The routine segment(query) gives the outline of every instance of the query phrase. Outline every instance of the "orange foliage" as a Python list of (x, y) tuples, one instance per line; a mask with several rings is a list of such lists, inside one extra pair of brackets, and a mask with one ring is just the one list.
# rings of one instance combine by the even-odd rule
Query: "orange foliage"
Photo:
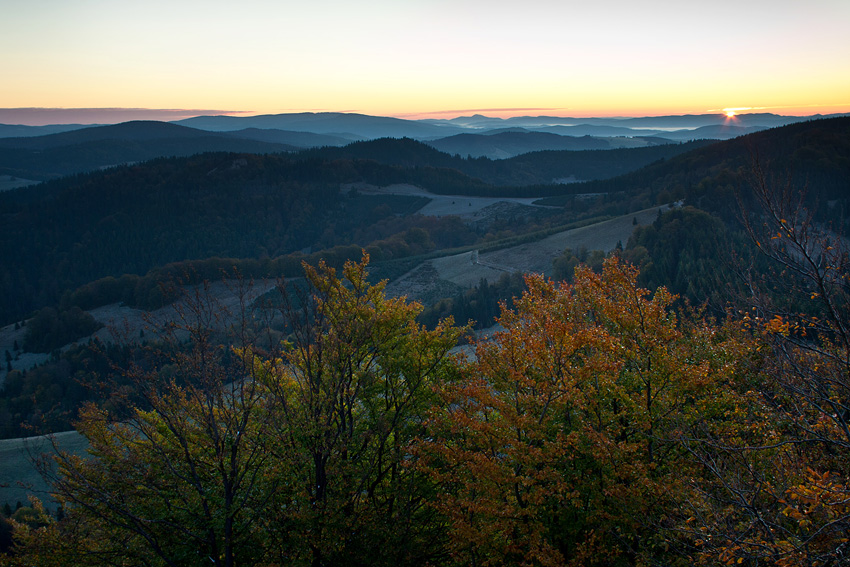
[(448, 391), (443, 404), (431, 417), (431, 438), (420, 446), (429, 470), (444, 489), (436, 505), (448, 517), (452, 530), (452, 551), (458, 561), (472, 565), (589, 565), (636, 564), (668, 551), (672, 540), (664, 531), (667, 509), (687, 490), (688, 476), (696, 473), (679, 440), (686, 431), (724, 401), (721, 386), (732, 370), (728, 354), (734, 351), (712, 327), (695, 318), (680, 322), (671, 309), (673, 298), (663, 287), (653, 295), (636, 285), (637, 270), (613, 258), (606, 261), (601, 277), (584, 267), (577, 268), (573, 285), (558, 285), (537, 275), (527, 277), (528, 291), (498, 320), (504, 328), (492, 341), (478, 343), (476, 360), (470, 364), (464, 381)]

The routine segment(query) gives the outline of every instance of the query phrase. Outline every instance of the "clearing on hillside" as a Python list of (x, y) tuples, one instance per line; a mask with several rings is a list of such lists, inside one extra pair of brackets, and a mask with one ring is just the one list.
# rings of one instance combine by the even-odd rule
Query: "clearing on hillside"
[(553, 260), (562, 254), (565, 249), (579, 249), (611, 251), (620, 241), (624, 246), (635, 227), (635, 218), (639, 226), (654, 222), (659, 210), (658, 206), (640, 211), (595, 224), (554, 234), (537, 241), (489, 252), (470, 252), (428, 260), (389, 284), (388, 293), (399, 296), (404, 295), (423, 302), (445, 296), (440, 292), (453, 288), (466, 288), (476, 285), (483, 279), (493, 282), (504, 273), (521, 272), (534, 272), (551, 275)]

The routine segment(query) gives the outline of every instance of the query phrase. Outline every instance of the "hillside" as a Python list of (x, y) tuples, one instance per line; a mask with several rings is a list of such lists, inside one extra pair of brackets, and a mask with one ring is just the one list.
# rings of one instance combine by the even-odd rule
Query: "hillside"
[(161, 157), (194, 155), (203, 152), (224, 151), (258, 153), (272, 153), (294, 151), (297, 147), (284, 143), (263, 141), (209, 132), (162, 122), (148, 121), (134, 121), (115, 125), (83, 128), (71, 131), (40, 136), (20, 138), (0, 138), (0, 173), (26, 179), (43, 180)]
[[(343, 147), (306, 150), (299, 154), (305, 158), (373, 160), (381, 163), (409, 168), (439, 168), (455, 170), (494, 186), (518, 186), (549, 185), (563, 179), (576, 181), (611, 178), (638, 169), (659, 160), (667, 159), (716, 142), (707, 140), (676, 144), (653, 145), (642, 147), (610, 149), (610, 143), (604, 140), (578, 141), (565, 137), (568, 143), (599, 145), (601, 150), (558, 150), (535, 151), (505, 159), (492, 159), (484, 157), (469, 159), (464, 155), (451, 155), (435, 147), (442, 141), (420, 142), (410, 139), (381, 139), (353, 143)], [(492, 136), (463, 134), (466, 140), (470, 138), (486, 140)], [(433, 191), (440, 192), (440, 187), (430, 187)]]
[(57, 433), (51, 438), (41, 437), (34, 437), (14, 439), (0, 439), (0, 479), (12, 479), (16, 481), (6, 486), (0, 485), (0, 502), (8, 503), (13, 507), (18, 501), (27, 506), (29, 497), (33, 495), (42, 499), (50, 509), (55, 509), (56, 505), (49, 497), (49, 488), (32, 461), (43, 453), (52, 453), (54, 440), (59, 449), (83, 455), (89, 443), (75, 431)]
[(588, 137), (580, 138), (540, 132), (522, 132), (511, 131), (507, 132), (489, 133), (485, 135), (477, 134), (461, 134), (426, 142), (431, 146), (445, 153), (476, 157), (487, 157), (493, 159), (503, 159), (532, 151), (551, 150), (573, 150), (608, 149), (612, 147), (608, 140)]
[[(698, 150), (667, 159), (613, 179), (593, 181), (570, 188), (570, 192), (580, 192), (627, 195), (642, 192), (654, 201), (663, 202), (682, 198), (687, 203), (716, 214), (728, 222), (735, 222), (737, 206), (735, 192), (749, 186), (749, 173), (756, 160), (779, 186), (788, 183), (799, 188), (809, 206), (817, 206), (821, 221), (837, 222), (846, 232), (850, 191), (850, 116), (797, 123), (779, 128), (762, 131), (732, 140), (711, 144)], [(569, 202), (569, 195), (545, 200), (540, 204), (557, 205)]]
[[(512, 246), (491, 246), (483, 245), (481, 250), (473, 250), (426, 260), (391, 282), (387, 289), (389, 295), (402, 296), (428, 304), (446, 295), (445, 290), (470, 288), (485, 280), (496, 283), (504, 274), (536, 272), (552, 277), (553, 260), (569, 249), (574, 250), (600, 250), (607, 253), (626, 242), (637, 226), (649, 225), (658, 216), (658, 206), (649, 209), (550, 234)], [(486, 321), (483, 326), (488, 327), (493, 321)]]
[[(112, 409), (121, 407), (115, 394), (134, 396), (133, 388), (112, 372), (145, 356), (133, 346), (155, 338), (145, 319), (163, 326), (173, 306), (158, 308), (178, 297), (158, 284), (194, 270), (194, 278), (212, 280), (236, 266), (247, 276), (299, 275), (301, 259), (315, 265), (321, 257), (334, 267), (360, 255), (362, 246), (372, 255), (374, 277), (389, 277), (388, 294), (419, 300), (430, 306), (423, 319), (430, 325), (445, 315), (491, 324), (499, 301), (511, 302), (525, 288), (519, 273), (533, 271), (561, 277), (581, 260), (601, 270), (602, 252), (624, 248), (619, 255), (643, 268), (635, 282), (653, 289), (661, 284), (697, 305), (708, 299), (707, 312), (722, 317), (735, 289), (728, 266), (732, 250), (760, 275), (769, 274), (735, 228), (734, 193), (745, 195), (750, 164), (755, 155), (771, 175), (791, 174), (790, 181), (809, 180), (807, 201), (828, 203), (816, 219), (844, 218), (850, 198), (850, 119), (834, 119), (797, 124), (722, 143), (693, 143), (687, 152), (658, 159), (643, 168), (612, 179), (543, 187), (544, 192), (567, 194), (536, 200), (537, 188), (497, 187), (446, 165), (455, 162), (487, 169), (497, 162), (454, 158), (412, 140), (381, 140), (290, 155), (213, 154), (159, 160), (60, 180), (0, 195), (0, 214), (12, 237), (0, 241), (14, 263), (0, 275), (0, 282), (15, 281), (3, 294), (18, 302), (57, 306), (54, 320), (84, 306), (95, 320), (119, 328), (126, 343), (114, 343), (107, 328), (95, 334), (109, 346), (96, 349), (56, 344), (42, 354), (22, 353), (16, 347), (49, 309), (42, 309), (24, 328), (12, 323), (0, 330), (1, 347), (10, 351), (10, 371), (0, 401), (0, 425), (9, 434), (20, 435), (19, 422), (39, 423), (51, 430), (65, 429), (83, 401), (92, 399)], [(550, 175), (560, 166), (581, 167), (566, 156), (606, 154), (594, 167), (615, 161), (608, 152), (540, 152), (498, 162), (505, 176)], [(34, 441), (11, 439), (0, 443), (1, 473), (39, 486), (22, 448)], [(620, 151), (624, 167), (660, 150), (683, 150), (676, 145)], [(82, 451), (81, 437), (69, 431), (58, 437), (72, 451)], [(18, 500), (25, 492), (12, 486), (0, 491), (0, 500)], [(291, 330), (280, 323), (268, 335), (275, 345)], [(81, 382), (100, 384), (98, 396), (82, 388)], [(273, 286), (264, 280), (247, 302)], [(5, 303), (6, 312), (18, 319), (17, 304)], [(220, 298), (224, 283), (212, 286), (211, 297)], [(676, 199), (698, 207), (665, 206)], [(449, 187), (461, 187), (471, 194), (447, 193)], [(444, 194), (424, 189), (431, 182)]]
[(0, 255), (17, 260), (1, 264), (4, 297), (0, 301), (0, 320), (8, 321), (28, 314), (33, 309), (57, 302), (63, 293), (99, 278), (129, 274), (143, 274), (156, 267), (175, 262), (221, 257), (261, 259), (345, 244), (369, 244), (357, 236), (357, 231), (377, 225), (372, 233), (376, 239), (390, 236), (380, 228), (380, 220), (390, 220), (397, 214), (408, 214), (422, 206), (423, 200), (415, 197), (369, 196), (353, 197), (340, 192), (340, 183), (364, 180), (394, 182), (399, 172), (373, 164), (302, 162), (280, 156), (206, 154), (192, 158), (163, 159), (141, 165), (126, 166), (0, 194), (0, 219), (5, 227), (0, 239)]
[(351, 139), (334, 135), (276, 129), (247, 128), (242, 130), (229, 131), (228, 135), (235, 137), (278, 144), (286, 144), (294, 147), (305, 148), (328, 146), (342, 146), (351, 143)]
[[(64, 294), (97, 279), (132, 274), (140, 276), (163, 264), (216, 257), (263, 259), (345, 245), (366, 246), (423, 222), (405, 219), (425, 203), (418, 197), (342, 193), (341, 186), (362, 183), (379, 187), (406, 183), (443, 195), (523, 197), (562, 195), (538, 202), (554, 208), (531, 215), (507, 213), (464, 230), (478, 231), (478, 237), (463, 236), (464, 243), (499, 230), (523, 232), (523, 225), (544, 223), (543, 213), (563, 223), (592, 214), (619, 215), (679, 199), (734, 222), (734, 190), (744, 185), (751, 154), (756, 151), (779, 174), (791, 169), (794, 183), (809, 181), (811, 199), (832, 203), (824, 212), (826, 221), (847, 220), (849, 130), (850, 117), (794, 124), (729, 141), (602, 151), (533, 153), (506, 160), (460, 159), (409, 139), (384, 139), (305, 151), (295, 156), (212, 154), (197, 157), (164, 159), (0, 193), (0, 217), (5, 229), (0, 240), (0, 254), (15, 261), (2, 263), (0, 320), (10, 322), (57, 300)], [(646, 167), (612, 179), (552, 186), (553, 180), (609, 177), (649, 163)], [(153, 137), (161, 124), (149, 124), (135, 134), (138, 138)], [(430, 228), (431, 244), (440, 247), (442, 229)], [(200, 139), (198, 131), (180, 130), (192, 139)], [(55, 136), (88, 136), (85, 130)]]

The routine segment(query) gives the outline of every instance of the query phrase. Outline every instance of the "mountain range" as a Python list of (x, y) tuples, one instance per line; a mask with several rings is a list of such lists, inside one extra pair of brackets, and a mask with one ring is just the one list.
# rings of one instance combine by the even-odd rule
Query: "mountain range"
[[(571, 117), (531, 116), (500, 118), (480, 115), (464, 116), (451, 119), (428, 119), (414, 120), (349, 113), (324, 112), (318, 113), (307, 112), (239, 117), (222, 115), (214, 116), (201, 116), (175, 121), (176, 124), (213, 132), (235, 132), (250, 130), (240, 136), (256, 139), (256, 130), (279, 130), (332, 136), (336, 141), (317, 137), (309, 142), (300, 141), (288, 142), (298, 146), (337, 145), (341, 142), (384, 137), (408, 137), (420, 140), (438, 139), (462, 133), (474, 133), (483, 134), (514, 129), (578, 136), (637, 136), (658, 135), (665, 138), (678, 140), (705, 137), (724, 139), (759, 129), (771, 128), (805, 120), (839, 116), (783, 116), (770, 113), (743, 114), (732, 117), (721, 114), (703, 114), (647, 117)], [(0, 138), (41, 136), (99, 125), (64, 124), (34, 126), (0, 124)], [(699, 129), (710, 126), (717, 128), (700, 131)]]
[(358, 141), (386, 138), (409, 138), (421, 141), (447, 154), (477, 158), (504, 159), (542, 150), (591, 150), (646, 147), (702, 139), (725, 140), (769, 128), (817, 118), (756, 114), (746, 114), (733, 117), (717, 114), (628, 118), (519, 117), (504, 119), (476, 115), (445, 120), (413, 120), (345, 113), (297, 113), (247, 117), (203, 116), (173, 122), (137, 121), (111, 125), (57, 125), (36, 127), (0, 124), (0, 175), (9, 179), (9, 187), (18, 186), (25, 180), (39, 181), (106, 167), (164, 157), (184, 156), (213, 151), (260, 153), (292, 152), (307, 148), (340, 147)]
[[(790, 168), (794, 182), (810, 183), (810, 198), (831, 204), (822, 211), (838, 226), (846, 217), (850, 117), (794, 124), (723, 142), (700, 141), (622, 149), (541, 151), (501, 160), (459, 157), (411, 139), (378, 139), (296, 152), (268, 151), (276, 146), (164, 123), (130, 123), (57, 134), (28, 141), (30, 157), (89, 147), (105, 132), (133, 139), (110, 145), (125, 149), (159, 142), (167, 132), (175, 147), (196, 148), (195, 142), (257, 143), (265, 151), (233, 153), (222, 152), (158, 160), (67, 177), (29, 188), (0, 192), (0, 219), (4, 227), (0, 256), (9, 259), (0, 269), (0, 320), (8, 322), (60, 299), (63, 294), (98, 278), (134, 273), (137, 277), (168, 263), (217, 257), (268, 259), (306, 251), (353, 245), (356, 250), (374, 244), (387, 259), (401, 255), (387, 239), (412, 227), (423, 227), (435, 244), (443, 238), (453, 246), (479, 238), (506, 234), (579, 220), (588, 214), (619, 215), (682, 199), (723, 218), (734, 218), (734, 191), (746, 182), (741, 173), (751, 163), (753, 147), (773, 163), (773, 173), (782, 177)], [(414, 186), (432, 194), (495, 198), (514, 197), (545, 197), (544, 207), (497, 214), (501, 225), (470, 220), (478, 236), (449, 222), (452, 212), (441, 213), (447, 220), (401, 220), (422, 205), (422, 197), (370, 192), (369, 187)], [(461, 214), (473, 205), (470, 199), (458, 199)], [(559, 218), (542, 222), (538, 215), (553, 215)], [(506, 132), (526, 136), (529, 132)]]

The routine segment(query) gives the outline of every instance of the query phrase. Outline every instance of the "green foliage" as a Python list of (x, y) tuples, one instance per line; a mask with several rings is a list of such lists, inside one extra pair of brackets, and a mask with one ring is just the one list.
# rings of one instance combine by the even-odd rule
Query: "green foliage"
[(435, 401), (435, 390), (452, 378), (453, 369), (447, 355), (463, 331), (446, 322), (429, 331), (414, 321), (422, 306), (383, 295), (384, 283), (368, 284), (365, 259), (360, 264), (346, 263), (340, 278), (325, 264), (305, 269), (314, 293), (295, 305), (283, 307), (293, 331), (279, 358), (264, 363), (262, 381), (269, 389), (275, 403), (278, 446), (275, 452), (289, 457), (278, 474), (289, 475), (293, 486), (302, 487), (297, 500), (302, 504), (293, 509), (295, 538), (290, 554), (314, 565), (425, 565), (438, 555), (441, 532), (427, 503), (431, 487), (421, 473), (409, 466), (413, 440), (423, 433), (422, 415)]
[(202, 293), (187, 299), (180, 323), (165, 328), (169, 349), (158, 348), (144, 366), (129, 365), (125, 372), (141, 395), (142, 405), (130, 405), (131, 419), (116, 421), (117, 414), (88, 404), (76, 424), (91, 446), (87, 458), (59, 452), (56, 459), (55, 490), (66, 516), (58, 521), (19, 523), (16, 528), (25, 561), (45, 565), (73, 561), (76, 565), (109, 563), (206, 565), (267, 564), (369, 565), (430, 564), (440, 553), (441, 528), (427, 502), (432, 487), (422, 473), (411, 467), (411, 444), (423, 431), (422, 416), (435, 401), (435, 391), (455, 373), (447, 354), (463, 331), (447, 323), (430, 332), (414, 321), (422, 306), (384, 297), (383, 284), (368, 284), (365, 261), (345, 263), (341, 279), (328, 264), (305, 268), (312, 294), (283, 311), (291, 330), (290, 340), (267, 352), (258, 350), (258, 332), (242, 295), (236, 319), (221, 319), (225, 310)]

